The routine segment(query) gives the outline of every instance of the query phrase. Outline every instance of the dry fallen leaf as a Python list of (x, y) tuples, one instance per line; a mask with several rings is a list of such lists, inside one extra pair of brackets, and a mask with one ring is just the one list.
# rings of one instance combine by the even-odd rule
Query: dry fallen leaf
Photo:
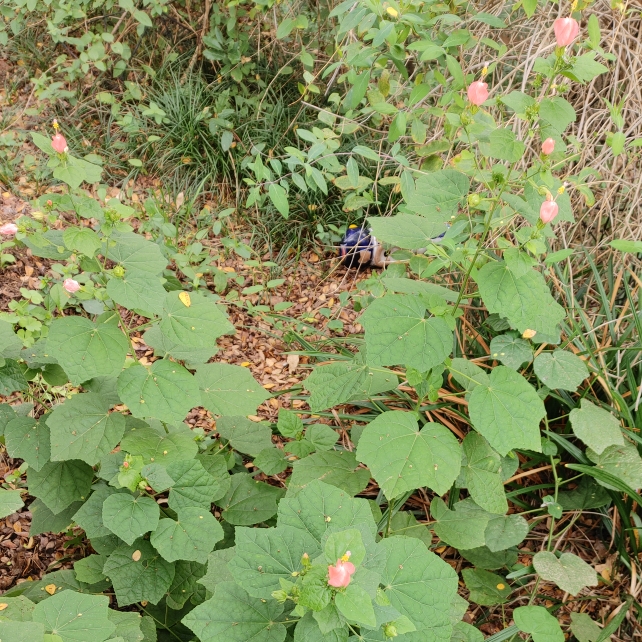
[(45, 586), (45, 590), (49, 595), (53, 595), (55, 593), (56, 589), (56, 588), (55, 584), (49, 584)]
[(8, 606), (8, 604), (6, 603), (0, 603), (0, 611), (1, 611), (5, 610)]
[(298, 366), (300, 357), (296, 354), (291, 354), (287, 356), (287, 361), (290, 375), (291, 374), (293, 374), (296, 370)]
[(132, 557), (133, 561), (137, 562), (138, 561), (141, 559), (141, 552), (140, 550), (136, 550), (132, 555)]

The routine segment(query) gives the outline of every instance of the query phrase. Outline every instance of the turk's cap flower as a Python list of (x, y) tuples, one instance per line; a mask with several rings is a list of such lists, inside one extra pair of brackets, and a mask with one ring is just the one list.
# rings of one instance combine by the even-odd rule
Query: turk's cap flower
[(329, 579), (328, 580), (328, 585), (337, 588), (344, 588), (348, 586), (351, 580), (351, 576), (355, 573), (356, 569), (352, 563), (348, 561), (351, 554), (348, 550), (345, 555), (338, 559), (335, 565), (329, 565), (328, 570)]
[(551, 200), (547, 200), (542, 203), (540, 210), (540, 220), (545, 224), (552, 222), (559, 213), (559, 206), (555, 201)]
[(558, 47), (565, 47), (571, 44), (579, 34), (580, 29), (578, 21), (571, 17), (566, 18), (559, 18), (554, 21), (554, 31)]
[(74, 279), (68, 278), (63, 283), (63, 287), (67, 292), (72, 294), (78, 291), (81, 287), (79, 283)]
[(470, 102), (474, 105), (479, 106), (483, 104), (488, 98), (489, 94), (488, 89), (488, 84), (484, 82), (480, 81), (474, 81), (468, 88), (467, 92), (467, 96)]
[(67, 153), (68, 149), (67, 143), (65, 138), (62, 134), (56, 133), (53, 137), (51, 142), (53, 150), (59, 153)]
[(0, 226), (0, 235), (12, 237), (17, 233), (18, 229), (17, 225), (13, 223), (7, 223)]
[(555, 140), (552, 138), (548, 138), (543, 142), (542, 147), (542, 153), (547, 156), (554, 152), (555, 146)]

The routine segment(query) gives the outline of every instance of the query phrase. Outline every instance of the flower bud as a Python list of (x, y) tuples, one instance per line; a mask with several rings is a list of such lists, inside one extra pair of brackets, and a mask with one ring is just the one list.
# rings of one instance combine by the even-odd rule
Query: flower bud
[(552, 222), (557, 215), (559, 211), (559, 207), (556, 202), (551, 200), (548, 200), (541, 204), (540, 213), (540, 220), (545, 224)]
[(286, 591), (281, 589), (282, 590), (276, 590), (271, 593), (271, 596), (276, 600), (281, 603), (285, 602), (288, 598), (288, 594)]
[(398, 636), (397, 630), (393, 623), (389, 623), (384, 625), (383, 630), (384, 635), (388, 638), (393, 638)]
[(123, 278), (125, 275), (125, 269), (121, 266), (119, 265), (113, 268), (113, 275), (118, 278)]
[(79, 283), (73, 279), (66, 279), (63, 283), (63, 287), (67, 292), (72, 294), (78, 291), (81, 287)]
[(542, 147), (542, 153), (547, 156), (553, 153), (555, 146), (555, 140), (552, 138), (548, 138), (543, 142)]
[(56, 133), (52, 139), (51, 143), (53, 150), (60, 154), (65, 153), (69, 150), (68, 149), (67, 143), (65, 138), (62, 134)]
[(6, 223), (0, 227), (0, 235), (12, 237), (17, 233), (18, 229), (17, 225), (10, 223)]
[(471, 207), (477, 207), (481, 202), (481, 198), (479, 194), (475, 193), (468, 195), (468, 205)]
[(568, 17), (570, 18), (559, 18), (554, 21), (554, 31), (558, 47), (565, 47), (571, 44), (578, 35), (580, 30), (578, 22), (574, 18)]
[(477, 106), (481, 105), (488, 99), (489, 93), (487, 88), (488, 84), (481, 81), (475, 81), (468, 87), (467, 94), (469, 101), (473, 104)]

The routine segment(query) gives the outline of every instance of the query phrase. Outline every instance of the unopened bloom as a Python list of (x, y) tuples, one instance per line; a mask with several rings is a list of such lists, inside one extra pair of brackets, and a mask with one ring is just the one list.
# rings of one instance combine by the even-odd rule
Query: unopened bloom
[(328, 570), (329, 576), (328, 585), (337, 588), (344, 588), (348, 586), (351, 580), (351, 576), (356, 570), (354, 565), (348, 561), (351, 554), (348, 550), (346, 554), (337, 560), (336, 565), (329, 565)]
[(554, 31), (558, 47), (565, 47), (571, 44), (578, 35), (580, 30), (578, 22), (573, 18), (559, 18), (554, 21)]
[(18, 229), (17, 225), (10, 223), (6, 223), (0, 227), (0, 234), (6, 236), (13, 236), (17, 233)]
[(79, 283), (73, 279), (66, 279), (63, 283), (63, 288), (68, 292), (73, 294), (73, 293), (77, 292), (80, 288), (81, 287)]
[(475, 81), (468, 87), (467, 94), (468, 98), (471, 103), (478, 106), (482, 105), (488, 98), (489, 94), (487, 87), (488, 87), (487, 83), (480, 81)]
[(559, 212), (559, 208), (556, 202), (552, 200), (547, 200), (541, 205), (540, 212), (540, 220), (545, 224), (549, 223), (555, 219)]
[(542, 147), (542, 153), (547, 156), (554, 152), (555, 144), (555, 140), (552, 138), (548, 138), (543, 142)]
[(56, 133), (53, 137), (51, 142), (53, 150), (59, 153), (64, 153), (68, 151), (67, 143), (65, 138), (62, 134)]

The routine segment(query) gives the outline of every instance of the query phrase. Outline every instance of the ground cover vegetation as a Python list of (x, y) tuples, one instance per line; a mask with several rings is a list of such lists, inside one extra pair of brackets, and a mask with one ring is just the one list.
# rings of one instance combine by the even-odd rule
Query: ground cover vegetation
[[(0, 264), (6, 281), (0, 314), (0, 437), (3, 472), (0, 503), (9, 566), (41, 546), (43, 563), (11, 575), (0, 598), (0, 639), (46, 642), (123, 642), (444, 641), (601, 642), (639, 637), (642, 479), (640, 326), (639, 89), (629, 78), (638, 68), (640, 13), (625, 2), (455, 2), (228, 3), (7, 0), (1, 7), (0, 42), (7, 53), (0, 151), (3, 202)], [(349, 225), (363, 225), (391, 249), (391, 262), (382, 271), (347, 271), (322, 253), (339, 241)], [(260, 368), (238, 355), (250, 332), (265, 335), (281, 351), (284, 365)], [(294, 301), (295, 281), (309, 278), (309, 294)], [(341, 278), (326, 295), (320, 284)]]

